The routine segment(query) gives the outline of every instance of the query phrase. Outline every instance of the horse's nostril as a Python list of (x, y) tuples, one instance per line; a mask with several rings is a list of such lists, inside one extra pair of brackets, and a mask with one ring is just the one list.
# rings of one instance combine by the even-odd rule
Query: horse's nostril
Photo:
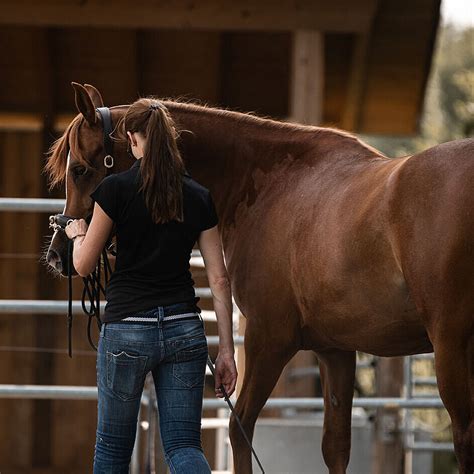
[(61, 259), (58, 253), (53, 249), (49, 249), (46, 256), (46, 260), (49, 265), (50, 265), (59, 272), (63, 271), (62, 270), (62, 264)]

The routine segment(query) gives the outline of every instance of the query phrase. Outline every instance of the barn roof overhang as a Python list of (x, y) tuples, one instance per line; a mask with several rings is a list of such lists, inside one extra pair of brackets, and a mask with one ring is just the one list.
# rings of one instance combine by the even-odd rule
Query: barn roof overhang
[[(61, 104), (70, 99), (67, 83), (71, 80), (81, 80), (81, 69), (67, 57), (69, 46), (78, 53), (77, 41), (87, 45), (85, 54), (91, 54), (91, 30), (97, 45), (97, 56), (91, 61), (100, 87), (106, 74), (121, 73), (114, 58), (107, 56), (116, 45), (142, 68), (140, 42), (159, 37), (168, 47), (184, 37), (179, 55), (195, 46), (206, 61), (210, 56), (222, 57), (227, 50), (239, 63), (236, 67), (228, 58), (223, 61), (211, 59), (212, 66), (209, 73), (199, 80), (209, 83), (194, 95), (208, 101), (244, 110), (256, 110), (264, 114), (285, 118), (285, 94), (292, 79), (286, 70), (291, 53), (292, 34), (303, 31), (319, 31), (324, 35), (323, 54), (324, 69), (322, 111), (323, 123), (363, 133), (398, 134), (412, 134), (417, 131), (431, 62), (439, 19), (440, 0), (262, 0), (258, 1), (202, 0), (155, 2), (143, 0), (5, 0), (2, 5), (0, 40), (13, 53), (0, 59), (3, 75), (10, 77), (0, 94), (0, 113), (37, 112), (68, 112)], [(268, 91), (266, 102), (259, 103), (264, 94), (253, 91), (253, 84), (245, 85), (253, 59), (263, 56), (273, 63), (269, 66), (280, 75), (280, 95)], [(141, 90), (139, 77), (125, 79), (111, 91), (105, 91), (112, 103), (133, 99)], [(30, 92), (24, 89), (28, 78), (39, 81)], [(159, 77), (162, 85), (167, 78), (155, 71), (147, 82)], [(70, 78), (62, 68), (74, 69), (76, 76)], [(53, 42), (57, 43), (54, 53), (44, 53)], [(189, 92), (172, 87), (168, 94)], [(0, 125), (12, 117), (4, 115), (0, 119)], [(60, 96), (52, 102), (48, 97), (55, 93)], [(251, 41), (260, 52), (252, 53)], [(211, 86), (222, 90), (209, 93)], [(43, 89), (42, 95), (35, 94), (35, 89)], [(64, 56), (52, 57), (60, 50)], [(196, 65), (188, 74), (203, 66)], [(217, 80), (210, 75), (222, 75)], [(161, 70), (168, 66), (160, 63)]]

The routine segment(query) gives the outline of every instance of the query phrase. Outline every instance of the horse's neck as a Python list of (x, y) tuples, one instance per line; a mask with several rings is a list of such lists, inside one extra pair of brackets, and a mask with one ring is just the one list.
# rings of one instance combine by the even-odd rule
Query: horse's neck
[[(307, 161), (310, 168), (315, 169), (314, 164), (330, 160), (334, 164), (363, 157), (381, 156), (376, 151), (359, 142), (355, 137), (336, 130), (281, 123), (242, 114), (193, 105), (167, 101), (166, 105), (170, 111), (180, 131), (179, 143), (188, 169), (194, 179), (210, 189), (214, 198), (220, 218), (221, 227), (224, 231), (233, 225), (237, 206), (248, 199), (255, 200), (261, 186), (256, 185), (256, 179), (260, 184), (284, 161)], [(118, 107), (120, 114), (126, 110)]]
[(292, 126), (235, 113), (230, 113), (208, 108), (170, 102), (165, 104), (170, 110), (181, 132), (180, 142), (187, 167), (193, 177), (211, 190), (217, 205), (221, 220), (224, 225), (232, 223), (237, 205), (247, 198), (250, 188), (254, 193), (255, 187), (253, 182), (255, 171), (265, 173), (290, 154), (299, 154), (303, 148), (309, 149), (309, 138), (316, 129)]

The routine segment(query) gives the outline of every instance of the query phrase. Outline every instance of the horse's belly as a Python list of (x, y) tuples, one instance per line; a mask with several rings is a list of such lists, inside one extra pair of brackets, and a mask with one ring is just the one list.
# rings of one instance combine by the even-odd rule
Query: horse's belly
[(354, 334), (345, 337), (341, 337), (341, 344), (351, 346), (351, 349), (372, 354), (379, 356), (400, 356), (428, 352), (432, 352), (433, 348), (424, 327), (416, 325), (410, 326), (403, 320), (399, 320), (386, 324), (376, 324), (369, 328), (362, 327)]
[(393, 307), (389, 308), (373, 306), (369, 312), (361, 313), (356, 310), (345, 314), (338, 312), (315, 313), (307, 320), (303, 328), (303, 339), (307, 348), (318, 350), (333, 348), (344, 350), (355, 350), (381, 356), (395, 356), (429, 352), (433, 350), (425, 328), (416, 310), (404, 308), (397, 314)]

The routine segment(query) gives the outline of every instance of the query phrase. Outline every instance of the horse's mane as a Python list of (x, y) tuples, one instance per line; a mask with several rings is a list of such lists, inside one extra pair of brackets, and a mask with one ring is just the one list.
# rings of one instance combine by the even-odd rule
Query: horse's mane
[(319, 139), (325, 136), (332, 135), (349, 141), (358, 148), (380, 156), (384, 156), (381, 152), (363, 141), (352, 133), (333, 127), (325, 127), (303, 124), (272, 119), (271, 117), (260, 115), (253, 111), (241, 111), (214, 106), (196, 99), (166, 98), (168, 99), (158, 99), (178, 106), (182, 110), (186, 110), (190, 112), (205, 112), (226, 118), (232, 119), (241, 123), (245, 123), (251, 126), (261, 126), (269, 128), (282, 133), (286, 133), (290, 135), (294, 133), (302, 133), (311, 139)]
[[(336, 128), (331, 128), (287, 122), (278, 121), (268, 117), (258, 115), (254, 112), (243, 112), (215, 107), (199, 101), (179, 98), (161, 98), (165, 105), (175, 105), (182, 111), (205, 113), (213, 114), (253, 126), (263, 126), (286, 134), (299, 133), (307, 134), (308, 138), (321, 138), (321, 136), (329, 133), (351, 141), (355, 145), (371, 153), (383, 156), (379, 151), (363, 142), (353, 134)], [(47, 161), (43, 172), (48, 175), (49, 189), (62, 184), (65, 179), (67, 162), (68, 142), (70, 141), (76, 150), (78, 146), (78, 130), (85, 119), (79, 113), (71, 122), (61, 137), (54, 142), (47, 153)], [(111, 108), (126, 108), (128, 105), (119, 105)], [(77, 154), (76, 159), (82, 160), (81, 154)], [(85, 161), (83, 165), (89, 165)]]

